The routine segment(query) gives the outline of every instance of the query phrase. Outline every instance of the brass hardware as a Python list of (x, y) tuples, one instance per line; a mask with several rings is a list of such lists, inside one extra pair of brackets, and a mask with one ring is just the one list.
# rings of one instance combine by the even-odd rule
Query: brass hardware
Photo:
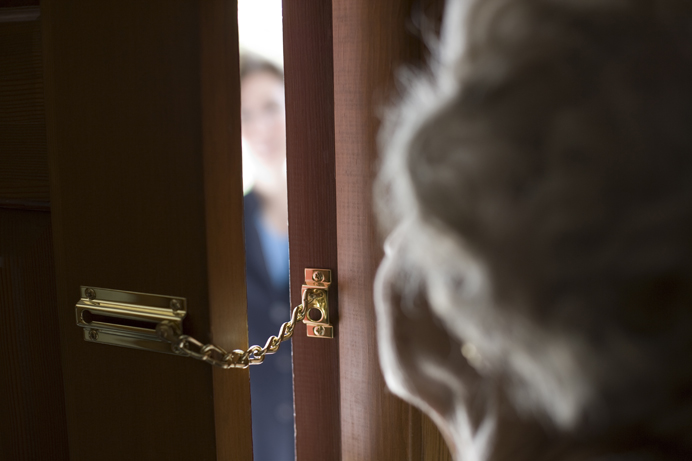
[[(277, 336), (270, 336), (263, 347), (256, 345), (250, 347), (246, 350), (238, 349), (229, 352), (213, 344), (204, 344), (196, 339), (187, 335), (183, 335), (171, 328), (167, 321), (162, 322), (156, 327), (160, 337), (170, 343), (172, 349), (176, 354), (200, 360), (217, 367), (225, 369), (236, 368), (246, 368), (251, 365), (257, 365), (262, 363), (267, 355), (273, 354), (278, 351), (282, 343), (290, 339), (294, 332), (295, 325), (301, 320), (306, 323), (308, 336), (320, 338), (333, 338), (333, 328), (328, 319), (328, 289), (331, 282), (331, 271), (323, 269), (305, 269), (305, 285), (303, 285), (301, 295), (302, 303), (293, 309), (290, 321), (283, 323)], [(311, 310), (315, 310), (320, 318), (314, 319), (308, 319), (308, 314)]]
[(331, 270), (325, 269), (305, 269), (305, 283), (302, 287), (301, 294), (307, 309), (303, 322), (307, 327), (307, 337), (324, 338), (334, 338), (333, 327), (329, 321), (328, 289), (331, 283)]
[(217, 367), (225, 369), (236, 368), (246, 369), (251, 365), (257, 365), (262, 364), (267, 355), (276, 353), (284, 341), (287, 341), (293, 336), (295, 325), (304, 318), (306, 311), (304, 307), (306, 301), (304, 295), (302, 303), (293, 309), (290, 320), (282, 324), (277, 336), (270, 336), (263, 347), (256, 345), (250, 347), (246, 350), (238, 349), (229, 352), (213, 344), (205, 344), (187, 335), (181, 335), (171, 330), (167, 322), (163, 322), (157, 327), (160, 337), (166, 341), (171, 343), (171, 347), (175, 354), (200, 360)]
[[(237, 349), (229, 352), (213, 344), (205, 344), (190, 336), (182, 334), (182, 321), (186, 314), (186, 300), (182, 298), (97, 288), (81, 287), (81, 298), (76, 307), (77, 325), (83, 328), (85, 341), (170, 353), (194, 358), (221, 368), (243, 368), (262, 363), (267, 355), (275, 353), (283, 342), (291, 339), (296, 324), (302, 320), (306, 324), (308, 337), (325, 338), (334, 338), (333, 326), (329, 323), (328, 292), (331, 281), (331, 271), (324, 269), (305, 269), (305, 283), (302, 287), (301, 294), (302, 303), (293, 309), (290, 320), (281, 325), (278, 336), (270, 336), (264, 346), (254, 345), (245, 350)], [(311, 312), (316, 316), (310, 317)]]
[(157, 327), (163, 322), (179, 334), (182, 330), (182, 321), (186, 314), (186, 300), (183, 298), (87, 287), (81, 287), (81, 298), (76, 306), (76, 315), (77, 325), (84, 328), (84, 341), (169, 353), (173, 353), (168, 343), (159, 336)]

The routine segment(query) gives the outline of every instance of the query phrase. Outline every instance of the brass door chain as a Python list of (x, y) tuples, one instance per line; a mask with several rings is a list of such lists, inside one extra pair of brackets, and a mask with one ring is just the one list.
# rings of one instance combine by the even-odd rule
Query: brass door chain
[(311, 290), (305, 290), (303, 294), (303, 303), (293, 309), (290, 321), (283, 323), (280, 328), (278, 336), (270, 336), (263, 348), (258, 345), (251, 346), (247, 350), (237, 349), (229, 353), (222, 348), (211, 344), (204, 344), (194, 338), (187, 335), (180, 335), (169, 321), (160, 322), (156, 329), (159, 337), (171, 344), (171, 349), (175, 354), (200, 360), (217, 367), (225, 369), (236, 368), (246, 369), (251, 365), (257, 365), (263, 362), (266, 355), (275, 353), (279, 350), (281, 343), (290, 339), (293, 335), (296, 323), (301, 321), (305, 318), (306, 310), (304, 306), (313, 301), (316, 296)]
[(296, 324), (301, 321), (307, 325), (307, 336), (317, 338), (333, 338), (333, 327), (329, 321), (328, 290), (331, 283), (331, 271), (326, 269), (305, 269), (305, 283), (302, 287), (301, 294), (302, 303), (293, 309), (290, 320), (281, 325), (278, 336), (270, 336), (264, 346), (254, 345), (245, 350), (237, 349), (229, 352), (213, 344), (204, 344), (193, 337), (182, 333), (184, 319), (187, 314), (187, 302), (185, 298), (81, 286), (81, 298), (76, 307), (77, 325), (83, 328), (84, 340), (90, 342), (163, 352), (196, 359), (224, 369), (243, 368), (263, 363), (266, 355), (277, 353), (282, 343), (293, 336)]

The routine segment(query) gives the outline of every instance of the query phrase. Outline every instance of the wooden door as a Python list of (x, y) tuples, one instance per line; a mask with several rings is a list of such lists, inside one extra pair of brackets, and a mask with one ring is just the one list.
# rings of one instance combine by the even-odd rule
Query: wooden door
[(229, 350), (247, 347), (247, 333), (243, 246), (237, 26), (237, 6), (233, 0), (49, 0), (41, 1), (53, 228), (55, 245), (59, 323), (70, 460), (251, 460), (251, 439), (249, 375), (247, 370), (218, 370), (189, 358), (99, 344), (98, 339), (86, 342), (75, 322), (75, 306), (83, 286), (177, 296), (188, 299), (185, 332), (206, 343), (211, 341)]
[(402, 66), (421, 66), (426, 50), (420, 36), (428, 33), (432, 39), (442, 11), (443, 1), (357, 0), (307, 0), (298, 2), (285, 0), (283, 4), (287, 127), (287, 149), (292, 302), (299, 302), (302, 267), (324, 267), (334, 270), (336, 300), (330, 306), (330, 318), (337, 320), (335, 340), (317, 340), (305, 337), (304, 329), (298, 329), (294, 341), (294, 383), (296, 418), (296, 448), (298, 461), (347, 460), (443, 460), (451, 458), (444, 441), (432, 422), (418, 411), (391, 394), (385, 386), (378, 364), (372, 289), (375, 271), (382, 254), (372, 209), (372, 185), (376, 168), (376, 141), (380, 109), (395, 100), (396, 76)]
[(68, 459), (68, 443), (65, 425), (65, 414), (57, 318), (52, 240), (44, 98), (40, 12), (36, 2), (0, 2), (0, 416), (0, 459), (23, 461), (47, 459), (61, 461)]
[[(85, 342), (74, 320), (80, 285), (181, 296), (188, 299), (187, 333), (230, 349), (247, 346), (243, 269), (236, 5), (234, 1), (194, 0), (43, 0), (42, 13), (53, 226), (56, 255), (60, 350), (64, 380), (70, 460), (146, 459), (250, 460), (251, 454), (248, 371), (220, 371), (190, 359)], [(420, 60), (424, 50), (419, 40), (408, 32), (414, 1), (306, 1), (284, 3), (292, 298), (297, 305), (305, 267), (322, 267), (334, 270), (330, 316), (336, 325), (336, 340), (308, 339), (301, 324), (294, 338), (294, 370), (298, 460), (445, 459), (448, 455), (438, 433), (425, 417), (387, 392), (377, 364), (371, 284), (380, 252), (371, 211), (371, 186), (375, 162), (376, 108), (393, 87), (396, 67)]]

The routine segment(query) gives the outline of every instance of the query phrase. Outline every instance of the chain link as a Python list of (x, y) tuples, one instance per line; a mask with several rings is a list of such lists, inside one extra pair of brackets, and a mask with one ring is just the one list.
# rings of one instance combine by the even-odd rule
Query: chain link
[(171, 343), (171, 349), (176, 354), (193, 358), (224, 369), (237, 368), (247, 368), (251, 365), (261, 364), (264, 360), (266, 355), (275, 353), (279, 350), (281, 343), (290, 339), (294, 332), (295, 325), (304, 319), (307, 311), (305, 306), (315, 298), (313, 290), (305, 290), (301, 304), (294, 308), (290, 320), (281, 325), (278, 336), (270, 336), (264, 346), (254, 345), (245, 350), (239, 349), (228, 352), (222, 348), (212, 344), (204, 344), (189, 335), (182, 335), (174, 328), (172, 323), (165, 321), (158, 324), (156, 329), (158, 336), (163, 340)]

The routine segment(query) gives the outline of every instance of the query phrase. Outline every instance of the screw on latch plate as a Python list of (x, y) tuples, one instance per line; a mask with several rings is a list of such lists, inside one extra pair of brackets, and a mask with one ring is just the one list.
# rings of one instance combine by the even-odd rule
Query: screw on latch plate
[(90, 300), (94, 300), (96, 297), (96, 293), (94, 289), (90, 288), (86, 288), (85, 290), (85, 294), (86, 298)]
[[(302, 293), (307, 304), (305, 307), (307, 312), (306, 316), (303, 320), (307, 327), (307, 334), (309, 337), (322, 338), (334, 338), (333, 327), (329, 320), (328, 290), (331, 283), (331, 271), (327, 269), (305, 269), (305, 283), (302, 287)], [(314, 312), (315, 315), (310, 315)]]

